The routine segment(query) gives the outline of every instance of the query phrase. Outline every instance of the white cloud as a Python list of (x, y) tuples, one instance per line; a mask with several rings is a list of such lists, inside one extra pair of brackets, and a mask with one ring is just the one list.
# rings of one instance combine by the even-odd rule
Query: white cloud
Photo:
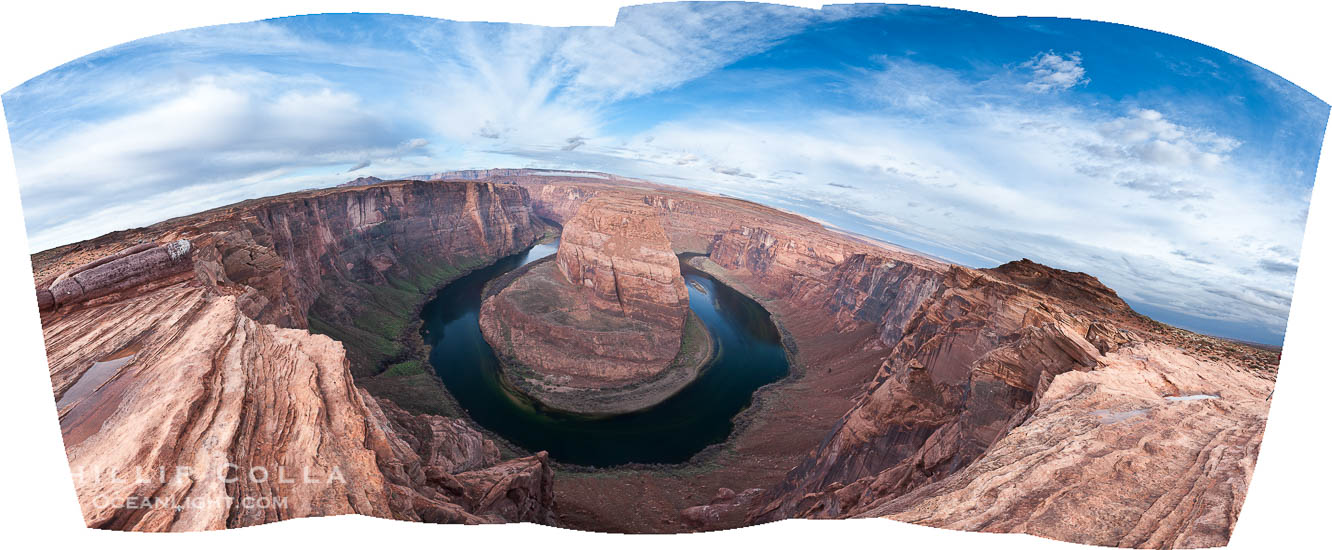
[[(822, 15), (810, 10), (777, 6), (681, 3), (626, 9), (614, 28), (561, 28), (463, 23), (392, 17), (376, 20), (397, 47), (407, 40), (416, 48), (386, 48), (365, 36), (299, 35), (274, 22), (216, 26), (153, 37), (112, 48), (61, 68), (5, 95), (6, 106), (24, 115), (11, 118), (31, 246), (40, 248), (166, 217), (166, 208), (147, 208), (138, 216), (108, 215), (106, 205), (204, 185), (245, 187), (249, 178), (266, 177), (271, 186), (264, 194), (284, 191), (312, 172), (343, 173), (373, 166), (378, 175), (407, 175), (396, 168), (429, 172), (452, 163), (494, 158), (494, 152), (521, 148), (570, 150), (601, 141), (608, 103), (674, 87), (767, 47)], [(396, 84), (392, 92), (367, 98), (346, 91), (347, 75), (366, 70)], [(428, 148), (420, 129), (441, 142)], [(433, 167), (417, 161), (433, 155)], [(277, 74), (256, 67), (276, 67)]]
[(1081, 63), (1081, 55), (1076, 52), (1063, 55), (1052, 52), (1046, 52), (1035, 56), (1020, 66), (1031, 72), (1031, 80), (1025, 85), (1030, 89), (1038, 92), (1063, 91), (1090, 82), (1085, 76), (1086, 72)]
[[(159, 220), (197, 201), (161, 201), (158, 207), (144, 208), (135, 215), (110, 207), (138, 197), (151, 198), (188, 188), (214, 199), (235, 195), (228, 189), (246, 186), (246, 181), (257, 177), (264, 181), (312, 167), (357, 164), (377, 158), (419, 154), (427, 142), (419, 139), (402, 142), (388, 122), (365, 108), (359, 96), (326, 88), (274, 90), (253, 74), (230, 78), (226, 76), (199, 78), (184, 86), (177, 96), (145, 109), (103, 121), (87, 123), (54, 139), (19, 149), (16, 158), (32, 246), (38, 249), (74, 238), (88, 238), (112, 229)], [(201, 185), (214, 186), (202, 192)]]

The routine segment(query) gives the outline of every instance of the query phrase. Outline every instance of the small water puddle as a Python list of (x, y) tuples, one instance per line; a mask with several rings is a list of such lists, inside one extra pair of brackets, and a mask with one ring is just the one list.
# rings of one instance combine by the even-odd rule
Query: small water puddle
[(57, 400), (57, 410), (62, 409), (68, 405), (75, 403), (94, 392), (118, 372), (124, 366), (133, 360), (138, 350), (137, 346), (129, 346), (95, 363), (81, 375), (77, 381)]
[(1140, 416), (1146, 413), (1149, 409), (1144, 408), (1142, 409), (1135, 409), (1127, 411), (1116, 412), (1104, 409), (1092, 411), (1091, 415), (1097, 417), (1098, 421), (1103, 424), (1112, 424)]
[(1166, 396), (1165, 400), (1172, 402), (1188, 401), (1212, 399), (1219, 399), (1220, 395), (1202, 394), (1194, 394), (1196, 395), (1178, 396)]

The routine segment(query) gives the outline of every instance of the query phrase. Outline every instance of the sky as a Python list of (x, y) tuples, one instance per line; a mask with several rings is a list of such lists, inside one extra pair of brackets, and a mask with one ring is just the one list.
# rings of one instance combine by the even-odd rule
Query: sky
[(614, 26), (557, 28), (385, 15), (315, 15), (193, 29), (141, 39), (86, 56), (35, 78), (0, 96), (9, 125), (30, 247), (35, 251), (254, 197), (337, 184), (366, 174), (388, 179), (458, 169), (524, 167), (604, 171), (745, 198), (977, 268), (1023, 258), (1097, 276), (1145, 315), (1192, 330), (1264, 343), (1281, 344), (1329, 105), (1279, 76), (1218, 50), (1176, 37), (1121, 25), (1049, 18), (1000, 18), (949, 9), (883, 6), (835, 6), (818, 10), (770, 5), (680, 3), (623, 8)]

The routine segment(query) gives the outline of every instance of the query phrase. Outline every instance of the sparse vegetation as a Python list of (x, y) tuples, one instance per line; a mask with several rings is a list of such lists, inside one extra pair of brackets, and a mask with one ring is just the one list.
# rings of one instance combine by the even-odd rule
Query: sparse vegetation
[(419, 374), (425, 374), (426, 372), (421, 360), (413, 359), (390, 365), (380, 376), (387, 377), (392, 377), (411, 376)]
[(344, 343), (356, 383), (378, 397), (387, 398), (410, 412), (459, 416), (463, 413), (440, 381), (430, 370), (427, 352), (419, 336), (420, 325), (419, 310), (439, 289), (478, 267), (490, 264), (494, 258), (463, 257), (435, 263), (424, 259), (404, 260), (396, 269), (397, 274), (388, 274), (384, 285), (330, 278), (325, 280), (324, 292), (307, 313), (311, 332), (327, 335)]

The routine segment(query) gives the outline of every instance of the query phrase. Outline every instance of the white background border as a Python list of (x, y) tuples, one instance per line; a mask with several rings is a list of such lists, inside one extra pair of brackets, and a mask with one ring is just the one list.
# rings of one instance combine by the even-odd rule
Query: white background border
[[(0, 124), (0, 298), (7, 373), (0, 385), (0, 416), (6, 429), (0, 481), (0, 512), (10, 544), (37, 541), (84, 548), (215, 548), (281, 544), (406, 548), (512, 546), (555, 548), (606, 548), (629, 544), (645, 549), (680, 546), (818, 547), (866, 543), (894, 547), (1017, 549), (1079, 547), (1023, 535), (991, 535), (940, 530), (884, 520), (790, 521), (726, 532), (683, 536), (635, 536), (590, 534), (530, 525), (488, 526), (438, 526), (356, 517), (302, 519), (225, 532), (168, 536), (101, 532), (83, 528), (54, 415), (15, 176), (7, 129)], [(1301, 258), (1283, 361), (1257, 470), (1230, 547), (1246, 549), (1327, 546), (1329, 478), (1328, 410), (1329, 364), (1321, 345), (1329, 324), (1323, 313), (1332, 309), (1332, 214), (1328, 161), (1320, 164)], [(368, 11), (419, 15), (461, 20), (498, 21), (553, 25), (611, 25), (619, 6), (640, 3), (610, 0), (486, 0), (481, 2), (304, 0), (238, 0), (204, 3), (150, 0), (106, 2), (35, 1), (12, 2), (0, 9), (0, 91), (7, 90), (43, 72), (97, 50), (142, 37), (191, 27), (309, 13)], [(1315, 1), (1181, 2), (1126, 0), (1087, 2), (934, 0), (930, 4), (1000, 15), (1059, 16), (1121, 23), (1178, 35), (1237, 55), (1282, 76), (1327, 101), (1332, 101), (1328, 8)], [(780, 1), (774, 3), (819, 7), (820, 2)], [(1322, 159), (1329, 160), (1329, 140), (1324, 140)]]

